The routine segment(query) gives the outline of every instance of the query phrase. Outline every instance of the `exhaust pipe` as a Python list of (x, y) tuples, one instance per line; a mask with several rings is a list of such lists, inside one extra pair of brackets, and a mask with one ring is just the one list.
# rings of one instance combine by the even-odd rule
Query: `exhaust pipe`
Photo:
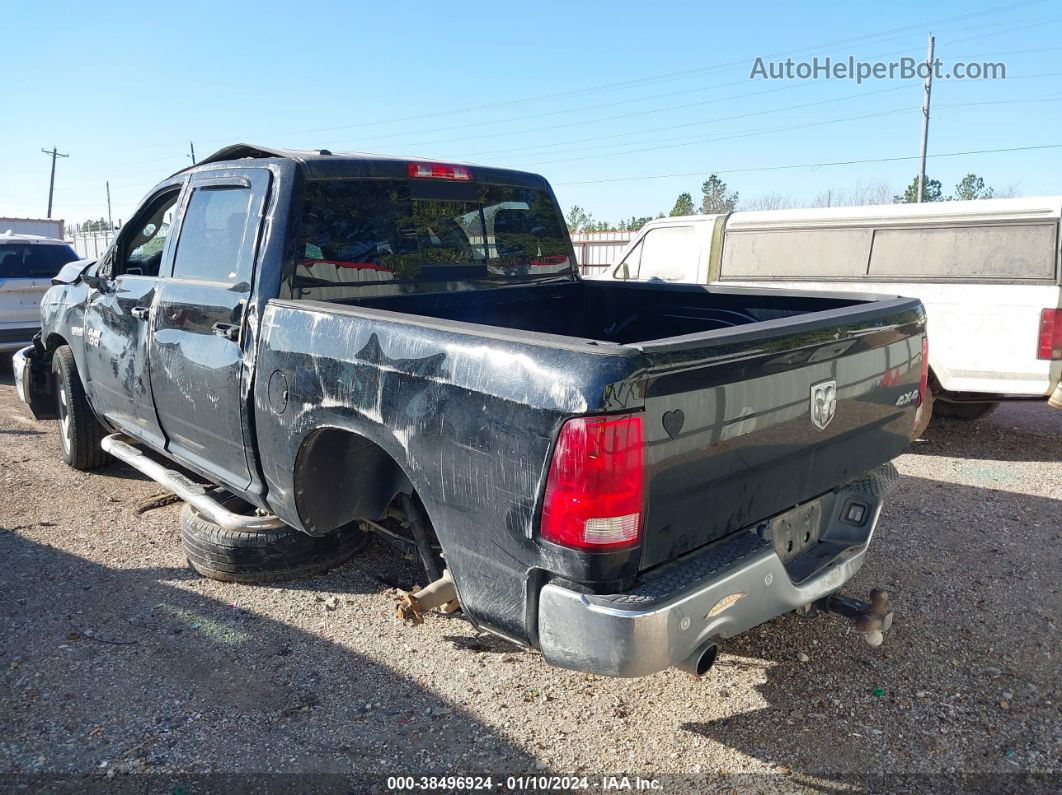
[(718, 647), (715, 643), (711, 643), (701, 647), (687, 658), (676, 666), (680, 669), (696, 677), (701, 677), (705, 675), (713, 665), (716, 659), (718, 651)]
[(442, 576), (422, 589), (415, 589), (403, 595), (396, 607), (396, 616), (401, 620), (410, 620), (417, 624), (423, 623), (423, 614), (435, 608), (439, 608), (443, 613), (454, 613), (459, 607), (456, 590), (449, 569), (444, 569)]

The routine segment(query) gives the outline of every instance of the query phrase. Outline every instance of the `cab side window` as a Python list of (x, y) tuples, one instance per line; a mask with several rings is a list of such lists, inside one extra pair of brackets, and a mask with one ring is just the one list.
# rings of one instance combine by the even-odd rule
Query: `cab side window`
[(650, 230), (643, 239), (641, 258), (638, 271), (638, 278), (642, 280), (656, 279), (671, 282), (695, 282), (697, 275), (697, 266), (700, 252), (696, 231), (693, 226), (677, 226), (673, 227), (661, 227)]
[(186, 208), (174, 261), (173, 278), (233, 284), (244, 260), (245, 250), (253, 245), (253, 240), (247, 240), (252, 189), (241, 185), (224, 185), (215, 187), (199, 187), (193, 193)]
[(131, 234), (120, 245), (113, 275), (127, 274), (158, 277), (165, 245), (172, 224), (175, 206), (180, 194), (179, 187), (159, 197), (129, 224), (132, 229)]
[(612, 278), (625, 280), (638, 278), (640, 267), (640, 263), (643, 245), (642, 241), (639, 241), (636, 246), (632, 249), (615, 270)]

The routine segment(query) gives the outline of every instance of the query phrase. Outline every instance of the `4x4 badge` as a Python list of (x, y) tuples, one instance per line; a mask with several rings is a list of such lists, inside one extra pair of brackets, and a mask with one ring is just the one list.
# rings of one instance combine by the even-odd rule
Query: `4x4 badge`
[(824, 430), (835, 416), (837, 400), (835, 379), (812, 385), (810, 392), (810, 414), (812, 423), (820, 430)]

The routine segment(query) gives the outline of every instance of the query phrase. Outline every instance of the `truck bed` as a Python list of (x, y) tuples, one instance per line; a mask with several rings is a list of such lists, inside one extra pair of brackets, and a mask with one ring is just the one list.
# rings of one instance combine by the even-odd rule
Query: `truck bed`
[[(551, 446), (561, 424), (572, 415), (632, 411), (644, 413), (647, 477), (645, 531), (630, 572), (644, 571), (835, 488), (890, 460), (908, 447), (916, 403), (904, 401), (919, 385), (924, 317), (918, 301), (667, 285), (572, 282), (490, 290), (404, 295), (350, 302), (272, 301), (277, 315), (265, 323), (300, 341), (284, 360), (311, 380), (298, 399), (309, 406), (341, 404), (386, 427), (404, 447), (398, 453), (422, 461), (435, 459), (435, 488), (446, 493), (445, 510), (472, 517), (500, 512), (495, 523), (520, 537), (507, 552), (523, 559), (529, 568), (541, 564), (524, 546), (532, 538)], [(809, 413), (813, 386), (836, 381), (836, 413), (826, 428), (815, 428)], [(575, 565), (562, 556), (548, 563), (554, 572), (597, 588), (626, 571), (607, 573)], [(497, 536), (465, 526), (460, 534), (475, 557), (482, 544), (503, 544)], [(434, 427), (445, 416), (447, 428)]]
[(479, 324), (624, 345), (684, 336), (868, 303), (864, 297), (848, 295), (824, 296), (763, 290), (711, 289), (699, 286), (567, 281), (553, 284), (391, 296), (360, 300), (357, 305), (445, 320)]

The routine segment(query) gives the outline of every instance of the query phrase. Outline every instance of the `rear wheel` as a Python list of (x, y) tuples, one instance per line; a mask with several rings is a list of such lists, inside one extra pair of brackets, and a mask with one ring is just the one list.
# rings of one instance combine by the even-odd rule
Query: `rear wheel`
[[(202, 576), (221, 581), (252, 584), (295, 579), (319, 573), (338, 566), (364, 547), (368, 537), (355, 523), (322, 537), (311, 536), (289, 527), (263, 531), (242, 531), (226, 530), (199, 513), (190, 504), (185, 504), (180, 513), (180, 521), (184, 551), (191, 567)], [(239, 500), (235, 497), (226, 504), (230, 510), (238, 510)]]
[(998, 407), (999, 402), (949, 402), (943, 399), (937, 399), (934, 410), (939, 416), (970, 421), (986, 416)]
[(52, 367), (55, 383), (56, 409), (60, 434), (62, 459), (71, 467), (84, 471), (95, 469), (107, 463), (109, 457), (99, 445), (105, 433), (88, 403), (72, 352), (66, 345), (57, 348), (53, 355)]

